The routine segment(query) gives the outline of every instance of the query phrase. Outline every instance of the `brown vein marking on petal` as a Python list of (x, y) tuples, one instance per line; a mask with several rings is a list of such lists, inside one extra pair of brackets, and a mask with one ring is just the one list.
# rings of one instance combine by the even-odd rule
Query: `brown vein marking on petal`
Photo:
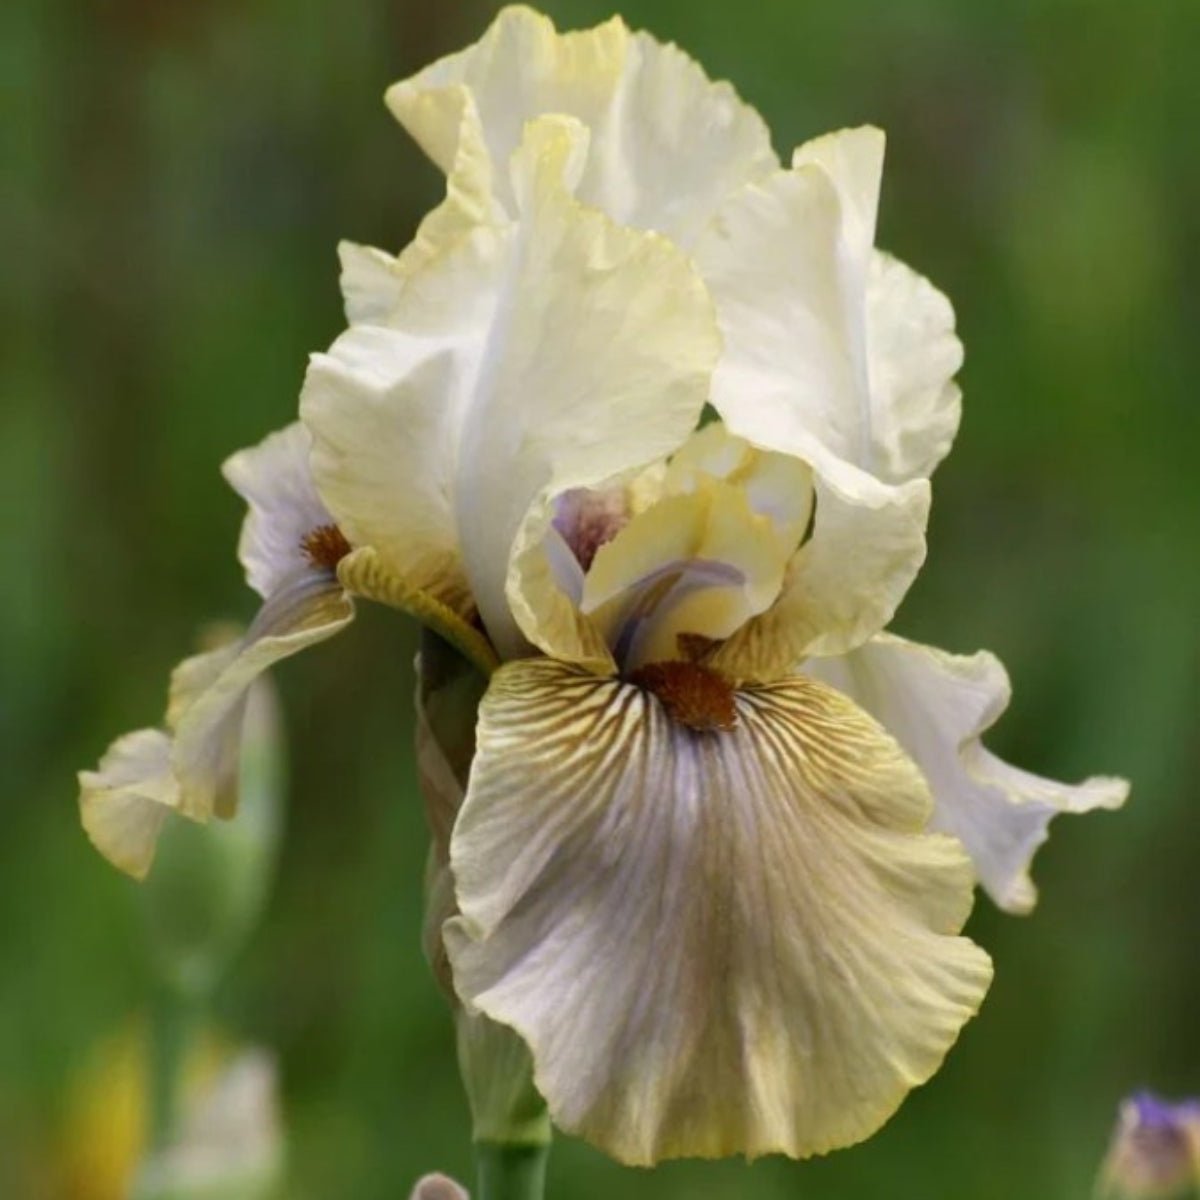
[(628, 681), (658, 697), (670, 717), (678, 723), (698, 731), (733, 730), (737, 719), (733, 687), (722, 674), (697, 662), (663, 661), (648, 664), (635, 670)]
[(300, 547), (314, 567), (335, 571), (339, 563), (351, 551), (351, 546), (337, 525), (331, 523), (314, 528), (301, 540)]

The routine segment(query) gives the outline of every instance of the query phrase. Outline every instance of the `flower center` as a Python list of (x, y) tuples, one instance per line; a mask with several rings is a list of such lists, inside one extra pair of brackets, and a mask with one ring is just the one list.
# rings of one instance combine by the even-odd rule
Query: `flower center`
[(314, 567), (335, 572), (339, 563), (351, 550), (349, 543), (336, 524), (331, 523), (315, 527), (301, 539), (300, 547)]
[(704, 732), (734, 729), (737, 719), (733, 687), (720, 673), (697, 662), (669, 660), (646, 664), (632, 672), (628, 678), (630, 682), (656, 696), (674, 721), (694, 730)]

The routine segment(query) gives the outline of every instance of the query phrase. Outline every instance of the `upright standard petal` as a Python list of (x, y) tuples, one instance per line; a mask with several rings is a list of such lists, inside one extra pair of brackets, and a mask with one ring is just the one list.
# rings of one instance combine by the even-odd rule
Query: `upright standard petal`
[[(689, 259), (663, 238), (620, 227), (572, 196), (586, 153), (586, 130), (564, 117), (532, 122), (508, 170), (518, 216), (509, 222), (481, 225), (405, 275), (384, 324), (353, 328), (313, 363), (302, 400), (302, 416), (315, 438), (313, 464), (321, 494), (343, 527), (387, 556), (390, 570), (402, 577), (428, 561), (446, 562), (450, 542), (461, 555), (461, 572), (495, 646), (505, 658), (527, 651), (527, 639), (555, 651), (539, 619), (546, 607), (514, 571), (511, 587), (524, 595), (510, 610), (510, 558), (528, 520), (547, 531), (556, 495), (626, 475), (673, 450), (697, 424), (720, 345), (710, 301)], [(525, 537), (523, 545), (540, 547), (540, 537)]]
[(179, 789), (169, 768), (170, 738), (160, 730), (145, 729), (121, 737), (108, 748), (96, 771), (79, 772), (81, 821), (92, 844), (114, 865), (137, 879), (144, 879), (151, 867), (159, 835), (168, 816), (178, 807)]
[(992, 972), (986, 955), (958, 933), (971, 905), (971, 866), (955, 839), (923, 833), (931, 802), (919, 772), (874, 721), (826, 686), (800, 678), (739, 693), (734, 731), (699, 734), (672, 722), (658, 700), (633, 686), (538, 659), (501, 667), (483, 701), (469, 792), (452, 836), (451, 857), (462, 915), (446, 928), (456, 987), (465, 1002), (517, 1030), (533, 1050), (536, 1081), (557, 1123), (628, 1163), (648, 1163), (672, 1156), (822, 1152), (866, 1138), (889, 1117), (909, 1090), (932, 1075), (986, 990)]
[(797, 149), (791, 168), (746, 186), (723, 207), (696, 251), (716, 299), (727, 349), (713, 400), (732, 429), (761, 445), (810, 457), (814, 438), (819, 448), (892, 485), (927, 476), (950, 446), (959, 418), (959, 393), (950, 380), (963, 361), (949, 301), (934, 287), (894, 259), (872, 250), (884, 145), (882, 133), (866, 128), (826, 135)]
[(980, 738), (994, 724), (1010, 702), (1010, 684), (1001, 663), (988, 652), (958, 657), (890, 635), (882, 635), (841, 658), (814, 660), (805, 665), (805, 672), (839, 689), (867, 711), (893, 735), (926, 775), (935, 800), (931, 827), (957, 836), (971, 856), (979, 881), (998, 906), (1012, 912), (1029, 912), (1037, 900), (1029, 871), (1032, 856), (1047, 837), (1049, 821), (1058, 814), (1119, 807), (1129, 795), (1127, 781), (1095, 776), (1078, 785), (1062, 784), (1024, 772), (1003, 762), (984, 747)]
[(929, 485), (913, 471), (884, 470), (876, 447), (877, 429), (895, 427), (895, 412), (879, 417), (871, 347), (892, 345), (868, 324), (868, 284), (883, 142), (877, 130), (855, 130), (825, 137), (798, 150), (794, 167), (745, 188), (723, 208), (696, 253), (715, 300), (726, 349), (714, 378), (713, 400), (730, 430), (762, 448), (796, 456), (813, 467), (817, 509), (811, 536), (795, 562), (778, 607), (749, 625), (724, 652), (726, 670), (749, 678), (779, 677), (792, 669), (805, 654), (840, 654), (886, 625), (923, 561)]
[[(505, 8), (476, 45), (443, 59), (389, 90), (386, 100), (393, 112), (437, 165), (449, 174), (462, 155), (463, 89), (473, 98), (494, 172), (500, 179), (528, 121), (548, 113), (575, 117), (590, 130), (591, 143), (579, 190), (580, 200), (596, 206), (624, 225), (661, 232), (685, 247), (691, 245), (724, 199), (749, 179), (761, 177), (778, 166), (764, 122), (725, 82), (713, 82), (680, 48), (628, 30), (619, 17), (589, 30), (559, 34), (549, 19), (525, 7)], [(499, 200), (513, 212), (514, 194), (501, 182), (498, 187)]]

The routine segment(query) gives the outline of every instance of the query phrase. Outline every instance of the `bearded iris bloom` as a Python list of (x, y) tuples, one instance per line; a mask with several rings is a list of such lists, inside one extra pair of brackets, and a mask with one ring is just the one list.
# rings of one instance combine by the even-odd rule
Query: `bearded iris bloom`
[[(1008, 680), (993, 657), (957, 658), (883, 632), (923, 561), (931, 475), (958, 429), (960, 348), (950, 304), (930, 283), (873, 245), (884, 141), (876, 129), (848, 130), (808, 142), (782, 165), (757, 114), (678, 50), (614, 22), (561, 36), (535, 12), (506, 9), (479, 43), (389, 90), (390, 108), (447, 176), (446, 197), (400, 254), (342, 246), (348, 330), (310, 364), (292, 442), (309, 453), (241, 488), (252, 504), (242, 553), (270, 612), (281, 589), (308, 642), (341, 628), (353, 593), (415, 612), (488, 679), (467, 750), (434, 744), (421, 769), (437, 817), (434, 939), (458, 1003), (521, 1036), (554, 1121), (631, 1164), (684, 1155), (818, 1154), (868, 1137), (939, 1065), (991, 982), (989, 957), (961, 934), (978, 882), (1006, 909), (1033, 906), (1028, 864), (1053, 814), (1122, 803), (1123, 781), (1054, 784), (1001, 763), (979, 741), (1008, 702)], [(206, 665), (175, 720), (169, 766), (193, 816), (222, 815), (219, 785), (187, 783), (192, 763), (219, 764), (243, 685), (275, 655), (273, 615), (226, 663), (229, 681)]]

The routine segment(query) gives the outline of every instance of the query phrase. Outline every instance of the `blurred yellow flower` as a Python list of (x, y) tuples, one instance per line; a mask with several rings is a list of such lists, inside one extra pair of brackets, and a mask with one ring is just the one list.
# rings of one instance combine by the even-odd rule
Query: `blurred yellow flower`
[(282, 1142), (276, 1111), (274, 1066), (261, 1051), (236, 1053), (211, 1031), (193, 1039), (183, 1070), (184, 1121), (171, 1144), (153, 1153), (149, 1144), (149, 1042), (143, 1022), (132, 1022), (98, 1042), (86, 1057), (69, 1088), (66, 1117), (58, 1148), (59, 1192), (65, 1200), (128, 1200), (132, 1196), (221, 1197), (225, 1200), (246, 1200), (266, 1193), (266, 1186), (277, 1181), (282, 1167)]

